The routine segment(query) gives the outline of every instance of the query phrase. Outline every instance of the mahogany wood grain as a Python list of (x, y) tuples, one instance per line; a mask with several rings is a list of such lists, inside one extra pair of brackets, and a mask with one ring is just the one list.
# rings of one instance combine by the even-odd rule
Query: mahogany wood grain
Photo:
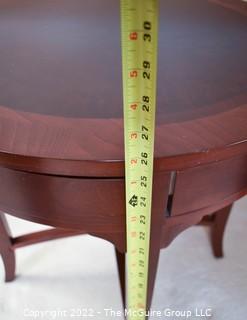
[(126, 253), (124, 252), (119, 252), (116, 248), (115, 250), (116, 260), (117, 264), (118, 274), (120, 287), (121, 289), (121, 293), (122, 303), (123, 309), (125, 309), (127, 305), (126, 300), (127, 300), (126, 297), (127, 294), (126, 289), (127, 278), (126, 261)]
[(211, 239), (213, 252), (215, 257), (217, 258), (221, 258), (224, 256), (223, 247), (223, 239), (226, 227), (227, 222), (232, 208), (232, 205), (227, 207), (220, 210), (220, 211), (213, 215), (213, 218), (211, 230)]
[[(120, 234), (124, 233), (125, 220), (124, 183), (124, 179), (113, 179), (109, 178), (101, 179), (100, 178), (90, 179), (36, 174), (0, 168), (1, 183), (0, 188), (0, 200), (1, 208), (6, 212), (24, 219), (57, 227), (71, 229), (83, 230), (89, 233), (105, 232), (108, 233)], [(169, 185), (169, 174), (166, 180)]]
[(44, 230), (19, 236), (17, 237), (13, 237), (11, 243), (12, 241), (12, 249), (16, 249), (31, 245), (47, 241), (59, 239), (66, 237), (76, 236), (84, 234), (86, 234), (82, 231), (78, 231), (66, 229), (56, 228), (51, 228), (53, 229)]
[(15, 267), (16, 263), (14, 249), (12, 246), (12, 242), (11, 241), (12, 237), (11, 234), (6, 218), (4, 214), (0, 212), (0, 254), (2, 258), (5, 270), (5, 281), (8, 282), (14, 280), (15, 276)]
[[(28, 234), (16, 237), (12, 237), (5, 215), (1, 213), (0, 218), (0, 229), (1, 233), (0, 242), (0, 251), (4, 264), (6, 277), (5, 278), (6, 282), (13, 281), (15, 277), (15, 250), (26, 246), (36, 244), (45, 241), (49, 241), (65, 237), (81, 235), (85, 233), (72, 230), (68, 230), (56, 228)], [(209, 216), (205, 216), (199, 225), (208, 225), (211, 229), (211, 240), (213, 252), (216, 258), (223, 257), (223, 237), (227, 220), (231, 209), (231, 205)], [(123, 306), (125, 308), (127, 307), (126, 302), (126, 256), (125, 252), (120, 252), (116, 249), (115, 251), (121, 291)], [(149, 289), (148, 304), (150, 308), (151, 303), (154, 281), (153, 279), (152, 290)], [(159, 262), (155, 259), (152, 264), (156, 262), (156, 265)], [(151, 268), (152, 272), (154, 272), (155, 268)]]
[[(197, 225), (205, 225), (210, 228), (211, 241), (212, 251), (216, 258), (222, 258), (224, 254), (223, 251), (223, 242), (224, 234), (227, 222), (232, 206), (230, 205), (220, 210), (209, 216), (205, 216)], [(121, 290), (123, 305), (125, 308), (127, 307), (125, 294), (126, 292), (126, 272), (125, 268), (126, 262), (126, 253), (121, 253), (116, 250), (116, 254)], [(157, 252), (155, 260), (155, 251), (151, 250), (154, 256), (151, 260), (150, 267), (152, 273), (157, 270)], [(152, 299), (153, 291), (154, 279), (152, 283), (149, 287), (148, 304), (148, 308), (150, 308)], [(166, 237), (166, 233), (163, 231), (163, 237)], [(153, 237), (157, 239), (159, 243), (159, 237)], [(153, 276), (155, 280), (155, 274), (152, 274), (152, 278)], [(160, 244), (155, 246), (160, 248)]]
[[(0, 78), (0, 135), (0, 164), (7, 167), (44, 173), (89, 176), (124, 176), (123, 131), (121, 81), (121, 53), (119, 33), (119, 2), (112, 0), (93, 0), (89, 2), (58, 0), (51, 1), (11, 0), (0, 0), (0, 40), (3, 48), (0, 54), (1, 73)], [(156, 165), (161, 170), (172, 170), (194, 166), (201, 161), (205, 163), (223, 159), (246, 151), (247, 83), (247, 67), (245, 61), (247, 50), (246, 36), (247, 28), (246, 16), (204, 0), (170, 0), (161, 2), (159, 67), (156, 143), (155, 151)]]
[[(121, 52), (119, 32), (119, 2), (114, 0), (71, 1), (63, 0), (0, 0), (0, 180), (0, 210), (24, 219), (49, 225), (58, 229), (13, 239), (8, 230), (5, 217), (0, 215), (0, 253), (5, 264), (7, 281), (13, 279), (15, 266), (14, 249), (28, 244), (83, 232), (105, 239), (113, 243), (118, 251), (118, 258), (123, 295), (123, 263), (126, 250), (124, 180), (124, 164), (121, 70)], [(187, 228), (200, 222), (204, 216), (218, 212), (210, 222), (215, 256), (221, 256), (223, 232), (231, 204), (247, 193), (247, 62), (247, 10), (246, 5), (239, 1), (223, 0), (160, 0), (159, 66), (154, 171), (150, 257), (150, 271), (148, 285), (148, 307), (151, 303), (160, 249), (169, 245), (176, 236)]]
[(197, 167), (182, 171), (177, 172), (173, 201), (171, 210), (171, 214), (174, 215), (184, 214), (202, 208), (213, 205), (241, 191), (246, 189), (247, 173), (247, 155), (242, 156)]
[(211, 2), (222, 6), (228, 9), (230, 9), (234, 10), (239, 13), (246, 15), (247, 15), (247, 3), (243, 0), (208, 0)]

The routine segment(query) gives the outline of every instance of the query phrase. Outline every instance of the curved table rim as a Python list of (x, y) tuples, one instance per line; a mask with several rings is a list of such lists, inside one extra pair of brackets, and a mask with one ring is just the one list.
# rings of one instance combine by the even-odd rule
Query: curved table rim
[[(9, 168), (40, 173), (70, 176), (101, 177), (124, 177), (123, 119), (78, 119), (44, 115), (12, 110), (2, 105), (0, 109), (1, 138), (0, 145), (0, 165)], [(239, 154), (247, 153), (247, 129), (246, 125), (247, 113), (247, 94), (228, 101), (220, 102), (214, 107), (223, 111), (216, 114), (182, 122), (158, 123), (156, 129), (156, 139), (157, 143), (155, 147), (155, 169), (163, 171), (174, 170), (179, 170), (235, 156)], [(237, 0), (209, 0), (217, 5), (221, 5), (229, 9), (234, 10), (247, 16), (247, 3)], [(231, 110), (224, 111), (226, 105), (232, 106)]]

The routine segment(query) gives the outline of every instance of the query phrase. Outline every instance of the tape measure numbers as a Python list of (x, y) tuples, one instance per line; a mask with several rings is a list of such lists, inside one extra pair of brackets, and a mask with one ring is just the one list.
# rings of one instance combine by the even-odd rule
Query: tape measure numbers
[(124, 115), (125, 159), (126, 199), (127, 252), (127, 295), (128, 307), (127, 309), (128, 319), (145, 319), (147, 292), (151, 216), (152, 191), (153, 175), (153, 158), (155, 119), (156, 97), (157, 59), (158, 25), (158, 0), (121, 0), (121, 28), (122, 50), (123, 80)]

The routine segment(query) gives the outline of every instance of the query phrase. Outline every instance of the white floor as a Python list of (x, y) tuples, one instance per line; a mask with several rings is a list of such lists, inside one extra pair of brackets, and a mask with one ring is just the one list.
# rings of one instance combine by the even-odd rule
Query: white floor
[[(86, 319), (123, 319), (122, 315), (118, 317), (117, 311), (121, 312), (121, 302), (113, 246), (108, 242), (88, 236), (78, 237), (41, 244), (18, 250), (17, 255), (17, 278), (14, 282), (6, 284), (3, 281), (3, 267), (0, 261), (0, 320), (39, 319), (69, 319), (73, 318)], [(223, 320), (244, 320), (247, 316), (247, 197), (235, 204), (228, 226), (225, 239), (225, 258), (220, 260), (214, 259), (211, 253), (207, 233), (203, 227), (193, 227), (179, 236), (167, 250), (163, 250), (161, 254), (156, 288), (153, 303), (154, 316), (150, 319), (186, 319), (181, 311), (188, 310), (187, 318), (196, 320), (196, 307), (199, 313), (206, 314), (207, 308), (211, 319)], [(11, 227), (15, 235), (24, 232), (37, 229), (37, 225), (10, 218)], [(168, 310), (177, 311), (177, 316), (171, 316)], [(104, 309), (113, 309), (111, 313)], [(89, 316), (93, 311), (93, 317)], [(162, 316), (156, 313), (161, 312)]]

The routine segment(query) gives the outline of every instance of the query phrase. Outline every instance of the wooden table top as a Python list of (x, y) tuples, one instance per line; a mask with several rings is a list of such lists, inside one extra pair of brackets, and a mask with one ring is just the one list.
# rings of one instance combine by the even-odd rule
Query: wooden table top
[[(25, 170), (70, 175), (97, 176), (123, 176), (123, 161), (124, 157), (123, 136), (121, 66), (119, 0), (94, 0), (90, 1), (72, 0), (0, 0), (0, 137), (0, 164)], [(216, 155), (227, 150), (233, 153), (247, 151), (247, 4), (240, 1), (221, 0), (160, 0), (159, 64), (158, 79), (157, 120), (155, 154), (156, 159), (161, 160), (160, 166), (167, 170), (176, 169), (215, 159)]]

